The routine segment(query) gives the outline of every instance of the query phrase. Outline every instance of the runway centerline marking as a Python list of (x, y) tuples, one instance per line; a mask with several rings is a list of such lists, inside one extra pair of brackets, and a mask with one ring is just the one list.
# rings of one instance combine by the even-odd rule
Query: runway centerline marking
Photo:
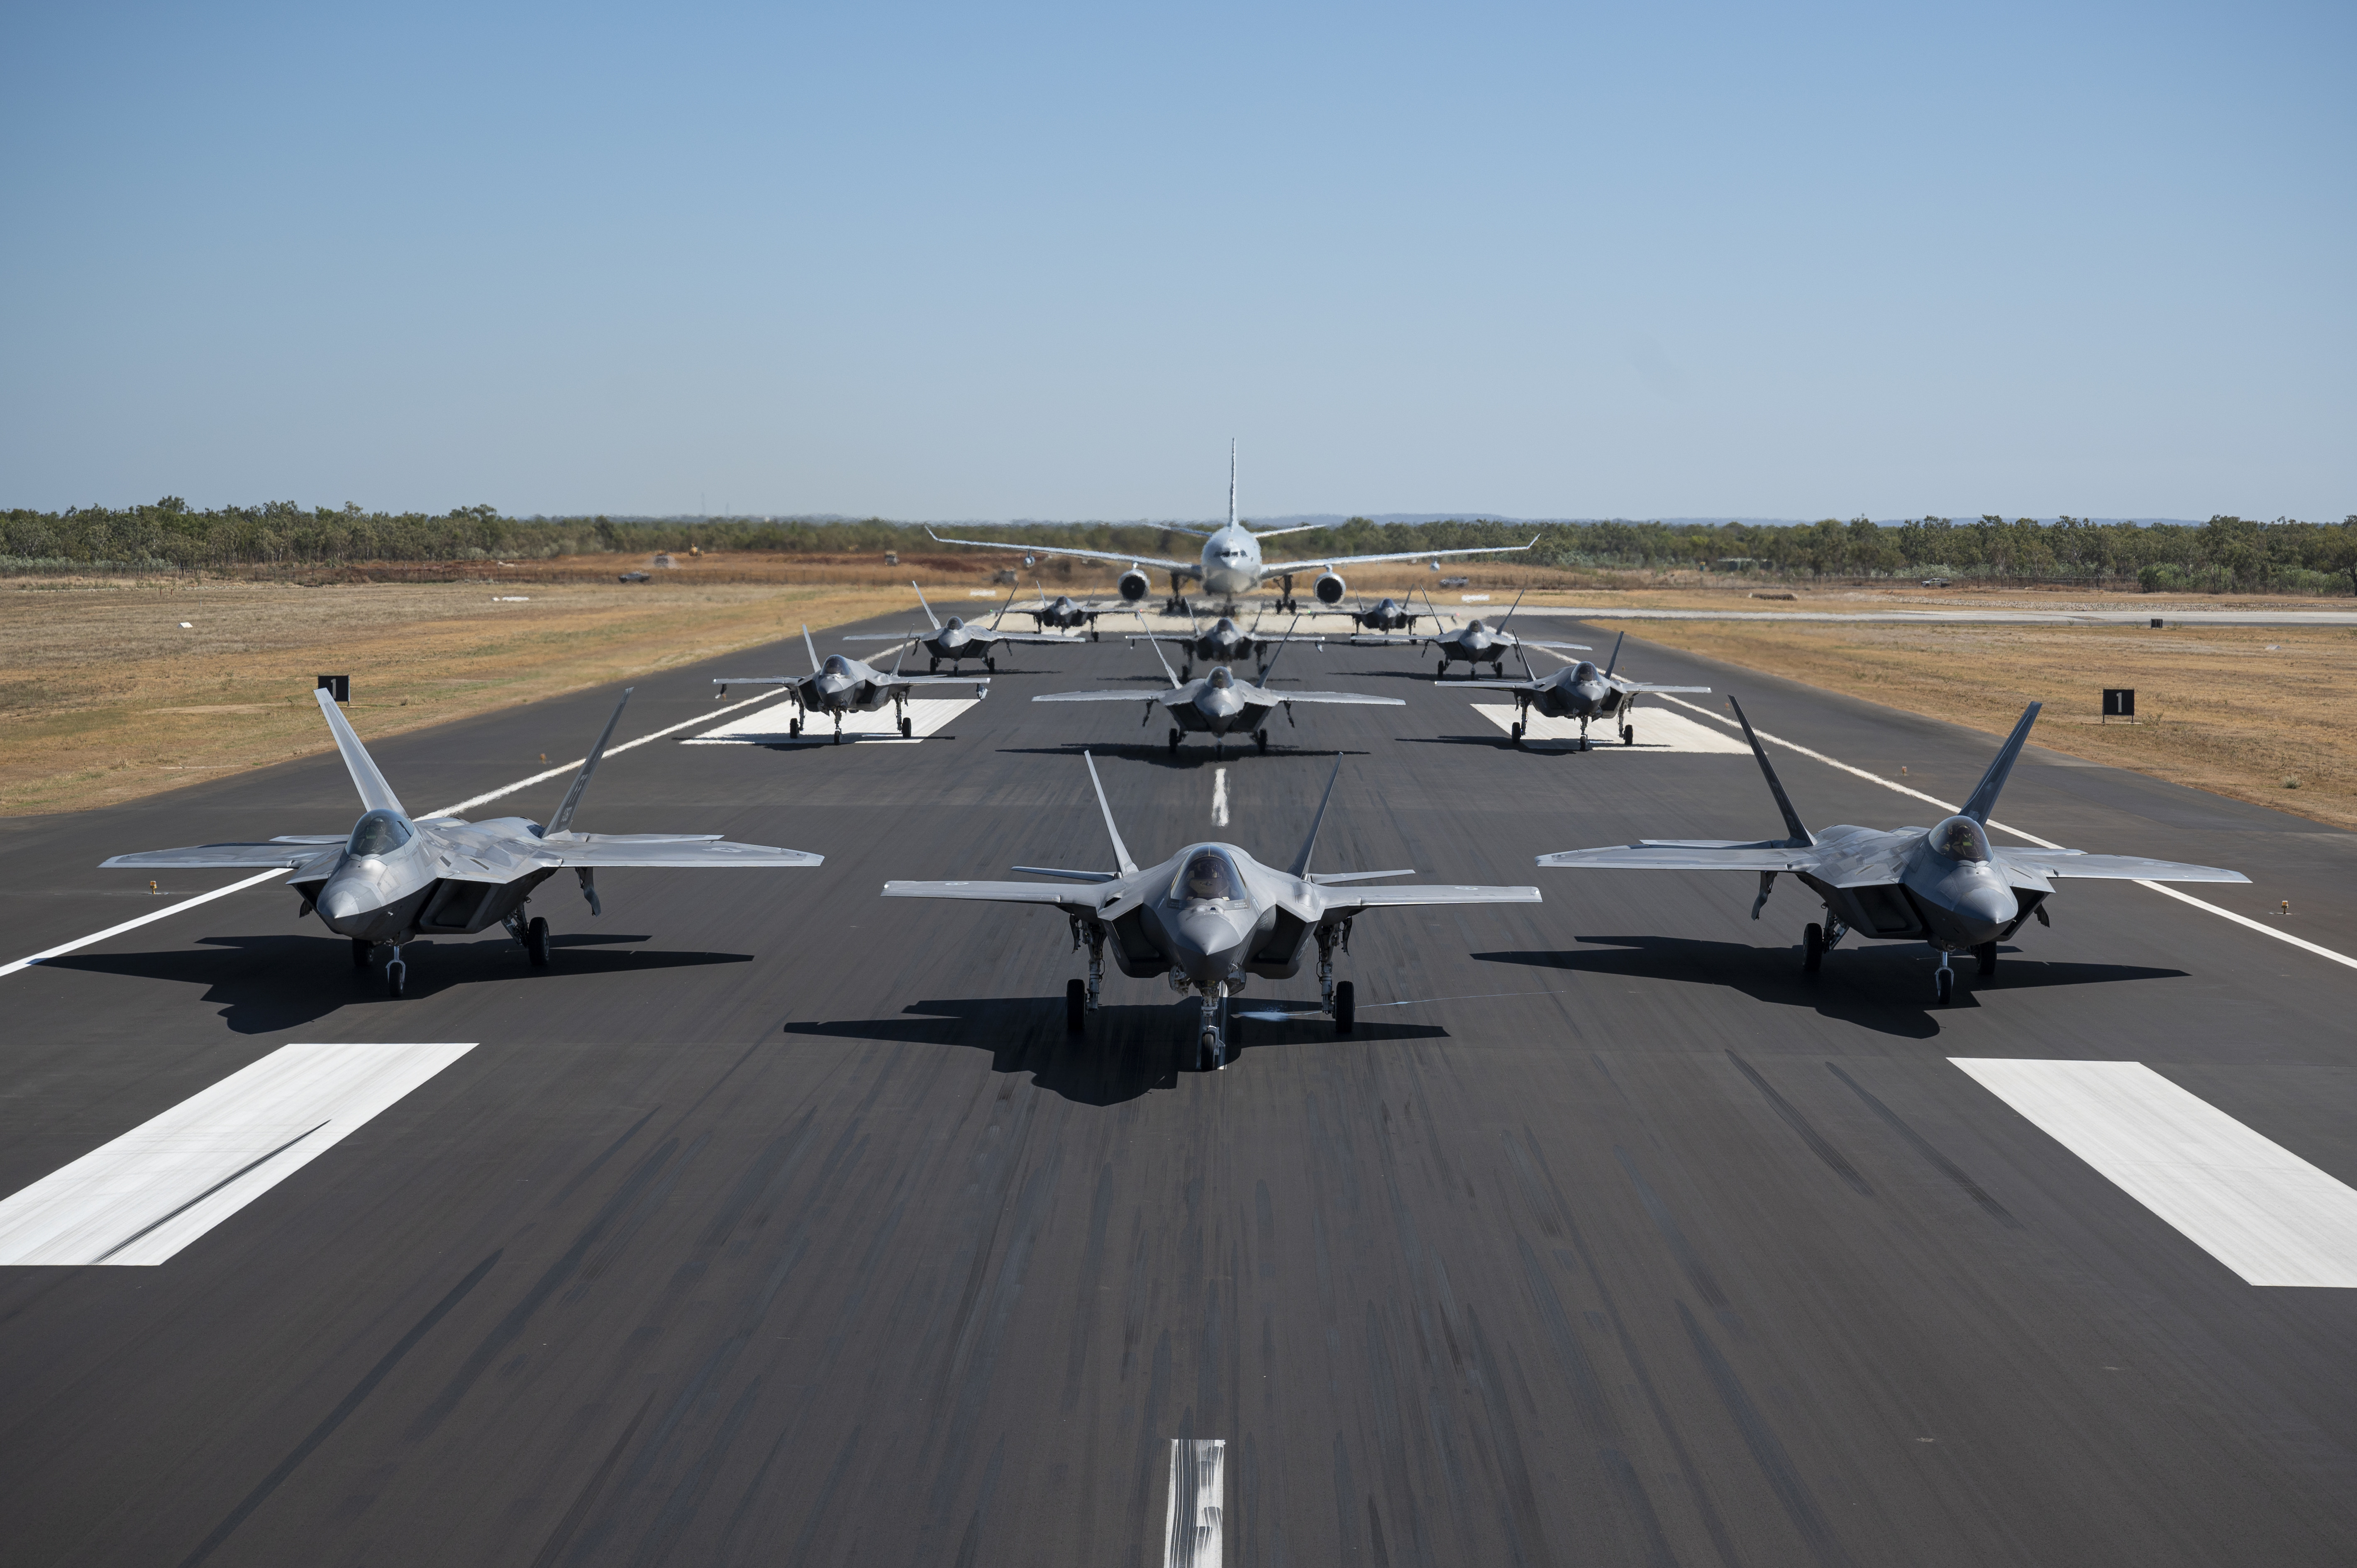
[(1230, 823), (1227, 770), (1223, 766), (1214, 770), (1214, 783), (1211, 805), (1211, 816), (1214, 826), (1226, 827)]
[(2357, 1288), (2357, 1191), (2139, 1062), (1953, 1058), (1953, 1064), (2252, 1286)]
[(1222, 1479), (1225, 1440), (1171, 1440), (1165, 1533), (1165, 1568), (1220, 1568), (1223, 1557)]
[[(147, 914), (0, 966), (1, 978), (228, 895), (286, 875), (290, 867), (276, 867), (170, 905)], [(428, 817), (453, 816), (539, 783), (576, 772), (587, 757), (546, 770), (454, 805), (423, 814)], [(608, 757), (700, 724), (708, 723), (713, 717), (767, 699), (766, 694), (737, 703), (608, 749)]]
[(288, 1044), (0, 1201), (0, 1266), (154, 1265), (162, 1263), (471, 1050), (474, 1044)]

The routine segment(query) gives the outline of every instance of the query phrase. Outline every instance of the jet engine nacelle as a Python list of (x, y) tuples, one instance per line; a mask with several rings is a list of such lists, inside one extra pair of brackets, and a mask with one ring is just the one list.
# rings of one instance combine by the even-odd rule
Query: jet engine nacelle
[(1150, 580), (1145, 573), (1135, 567), (1121, 575), (1118, 581), (1118, 592), (1125, 601), (1134, 603), (1143, 600), (1150, 591)]
[(1346, 582), (1340, 575), (1329, 572), (1320, 575), (1312, 585), (1315, 596), (1323, 603), (1330, 606), (1340, 603), (1347, 593)]

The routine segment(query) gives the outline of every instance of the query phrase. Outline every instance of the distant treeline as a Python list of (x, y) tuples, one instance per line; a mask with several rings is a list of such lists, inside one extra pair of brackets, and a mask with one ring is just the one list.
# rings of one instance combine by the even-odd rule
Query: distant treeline
[[(2150, 590), (2357, 592), (2357, 515), (2333, 524), (2215, 517), (2201, 525), (2104, 523), (2066, 517), (2052, 523), (1986, 516), (1968, 521), (1932, 517), (1892, 526), (1862, 518), (1787, 527), (1610, 521), (1513, 524), (1485, 521), (1378, 524), (1364, 519), (1289, 535), (1269, 548), (1275, 556), (1409, 552), (1539, 542), (1524, 560), (1555, 566), (1609, 570), (1710, 569), (1781, 576), (1860, 579), (1925, 576), (2138, 586)], [(185, 572), (528, 560), (605, 553), (750, 551), (845, 554), (941, 549), (920, 532), (885, 520), (650, 521), (589, 517), (514, 519), (481, 504), (437, 516), (302, 507), (287, 502), (198, 511), (169, 496), (150, 506), (44, 512), (10, 509), (0, 521), (0, 571)], [(1048, 554), (1060, 546), (1188, 558), (1199, 548), (1189, 533), (1147, 524), (960, 525), (958, 532), (1030, 544)]]

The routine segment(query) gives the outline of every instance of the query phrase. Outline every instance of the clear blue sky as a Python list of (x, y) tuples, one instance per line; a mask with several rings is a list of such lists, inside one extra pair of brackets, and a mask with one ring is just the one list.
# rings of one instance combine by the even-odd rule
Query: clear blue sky
[(2345, 515), (2357, 493), (2357, 5), (2113, 5), (1073, 6), (11, 5), (0, 21), (0, 505), (257, 500), (540, 511), (841, 512), (916, 518), (1201, 517), (1223, 508), (1227, 438), (1243, 440), (1245, 513), (1480, 510), (1530, 516)]

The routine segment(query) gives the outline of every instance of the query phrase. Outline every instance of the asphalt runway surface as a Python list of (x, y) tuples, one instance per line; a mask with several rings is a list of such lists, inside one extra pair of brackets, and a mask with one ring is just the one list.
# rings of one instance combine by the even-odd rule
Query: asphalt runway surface
[[(1402, 696), (1406, 707), (1303, 709), (1270, 755), (1168, 754), (1126, 705), (1033, 706), (1031, 693), (1147, 678), (1151, 657), (1112, 641), (1027, 655), (941, 734), (918, 743), (779, 748), (655, 742), (607, 760), (581, 808), (587, 832), (708, 832), (824, 853), (819, 870), (604, 873), (602, 918), (557, 877), (534, 900), (558, 932), (546, 972), (501, 935), (413, 944), (401, 1002), (278, 886), (255, 886), (0, 979), (0, 1195), (17, 1192), (292, 1043), (445, 1042), (474, 1047), (158, 1265), (0, 1268), (0, 1533), (10, 1563), (1162, 1563), (1174, 1439), (1225, 1442), (1220, 1538), (1230, 1563), (2344, 1563), (2357, 1559), (2357, 1290), (2255, 1288), (1953, 1064), (1952, 1057), (2138, 1061), (2342, 1183), (2357, 1182), (2357, 972), (2133, 884), (2068, 883), (1986, 979), (1937, 1007), (1925, 949), (1852, 941), (1804, 976), (1798, 944), (1814, 901), (1786, 878), (1755, 924), (1749, 875), (1534, 871), (1534, 854), (1652, 836), (1765, 836), (1779, 818), (1747, 755), (1523, 751), (1404, 653), (1295, 650), (1278, 682)], [(887, 877), (1001, 876), (1011, 865), (1109, 865), (1082, 744), (1141, 861), (1213, 836), (1285, 864), (1340, 753), (1345, 767), (1317, 865), (1542, 887), (1539, 907), (1375, 911), (1353, 938), (1360, 1027), (1246, 1023), (1225, 1071), (1195, 1070), (1191, 998), (1113, 974), (1085, 1038), (1064, 1034), (1060, 992), (1083, 968), (1053, 911), (882, 900)], [(2031, 748), (1997, 818), (2073, 847), (2232, 865), (2254, 882), (2187, 892), (2357, 954), (2357, 836)], [(348, 828), (359, 808), (332, 753), (97, 813), (1, 821), (0, 960), (20, 957), (156, 908), (145, 875), (92, 869), (120, 851)], [(1950, 801), (1968, 793), (1996, 740), (1631, 641), (1627, 672), (1735, 691), (1762, 730)], [(375, 755), (413, 811), (446, 806), (582, 754), (614, 700), (602, 689), (387, 741)], [(1782, 750), (1778, 767), (1809, 825), (1929, 823), (1932, 808)], [(716, 713), (711, 675), (801, 667), (799, 641), (640, 682), (621, 738)], [(476, 812), (551, 812), (562, 777)], [(237, 880), (228, 872), (159, 878), (179, 896)], [(1246, 1000), (1315, 996), (1308, 976)]]

